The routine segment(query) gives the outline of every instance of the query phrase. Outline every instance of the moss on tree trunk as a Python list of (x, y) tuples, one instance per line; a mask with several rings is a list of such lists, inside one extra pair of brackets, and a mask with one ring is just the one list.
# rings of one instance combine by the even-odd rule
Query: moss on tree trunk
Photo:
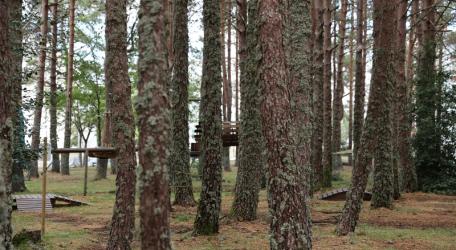
[(222, 165), (222, 157), (221, 153), (222, 147), (221, 135), (222, 131), (221, 122), (221, 89), (222, 85), (221, 72), (221, 45), (219, 37), (220, 27), (220, 6), (219, 1), (213, 0), (203, 0), (203, 7), (204, 44), (203, 53), (203, 72), (201, 88), (201, 97), (200, 116), (202, 131), (200, 164), (202, 164), (202, 188), (195, 221), (194, 226), (194, 233), (207, 235), (217, 233), (219, 229), (219, 219), (221, 200)]
[(247, 16), (247, 2), (243, 2), (240, 6), (241, 16), (243, 20), (250, 20), (247, 24), (243, 23), (244, 31), (242, 34), (247, 36), (239, 40), (246, 41), (246, 47), (241, 48), (240, 66), (241, 74), (240, 80), (241, 98), (240, 136), (239, 141), (239, 165), (236, 182), (235, 191), (235, 196), (233, 206), (233, 214), (240, 220), (255, 221), (258, 202), (258, 195), (260, 188), (260, 179), (264, 171), (264, 141), (262, 133), (260, 109), (259, 103), (260, 93), (260, 88), (258, 76), (258, 58), (259, 53), (258, 46), (258, 11), (257, 7), (258, 1), (252, 0), (248, 2), (248, 19)]
[(12, 249), (12, 238), (11, 215), (12, 210), (11, 189), (11, 171), (13, 164), (12, 154), (13, 152), (12, 146), (13, 142), (13, 118), (16, 111), (14, 97), (12, 94), (14, 87), (10, 77), (14, 70), (11, 66), (12, 58), (11, 47), (9, 35), (9, 27), (10, 23), (9, 14), (11, 1), (0, 1), (0, 33), (0, 93), (2, 93), (0, 96), (0, 249)]
[(25, 153), (26, 149), (25, 142), (25, 122), (22, 110), (22, 65), (23, 55), (22, 36), (23, 38), (22, 29), (22, 0), (15, 0), (11, 2), (9, 9), (10, 15), (9, 37), (11, 42), (12, 62), (12, 73), (10, 78), (13, 85), (12, 97), (15, 104), (15, 114), (13, 118), (13, 127), (14, 131), (13, 140), (13, 154), (12, 183), (12, 192), (21, 192), (27, 189), (26, 188), (24, 178), (24, 170), (26, 163), (26, 157)]
[(359, 217), (363, 200), (364, 193), (367, 183), (369, 171), (368, 167), (374, 157), (375, 158), (374, 191), (373, 203), (375, 207), (384, 205), (388, 206), (392, 199), (391, 137), (391, 99), (393, 88), (394, 76), (394, 40), (394, 19), (395, 17), (394, 6), (380, 0), (374, 0), (374, 51), (373, 70), (366, 122), (364, 126), (359, 147), (352, 175), (352, 185), (348, 193), (346, 202), (336, 230), (339, 235), (345, 235), (355, 230)]
[(331, 58), (332, 54), (331, 41), (331, 19), (332, 7), (331, 0), (323, 0), (323, 7), (324, 11), (323, 16), (324, 29), (323, 50), (324, 55), (323, 72), (323, 135), (323, 157), (322, 161), (323, 167), (323, 178), (322, 187), (330, 187), (332, 179), (332, 119), (332, 111), (331, 102), (332, 98), (331, 89)]
[(189, 48), (188, 29), (188, 0), (176, 0), (174, 3), (173, 19), (174, 27), (173, 49), (174, 53), (174, 62), (172, 79), (171, 84), (171, 133), (172, 139), (171, 143), (170, 166), (175, 194), (175, 199), (174, 204), (182, 206), (193, 206), (195, 203), (193, 195), (192, 180), (190, 171), (189, 136), (188, 83), (189, 85), (188, 74), (188, 52)]

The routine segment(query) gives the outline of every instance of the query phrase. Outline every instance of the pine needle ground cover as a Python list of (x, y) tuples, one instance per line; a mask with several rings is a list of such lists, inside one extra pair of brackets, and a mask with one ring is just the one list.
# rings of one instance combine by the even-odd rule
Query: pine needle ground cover
[[(334, 233), (336, 219), (343, 206), (343, 202), (312, 200), (312, 210), (314, 249), (412, 249), (416, 250), (441, 249), (454, 249), (454, 239), (456, 239), (456, 197), (421, 193), (403, 194), (392, 210), (386, 209), (371, 210), (369, 202), (364, 203), (364, 209), (362, 210), (360, 224), (355, 233), (344, 237), (338, 237)], [(55, 208), (47, 217), (46, 237), (41, 246), (45, 249), (105, 249), (109, 233), (109, 227), (115, 196), (115, 175), (109, 175), (107, 180), (93, 181), (96, 174), (95, 168), (89, 171), (88, 196), (82, 197), (83, 169), (73, 169), (71, 177), (50, 173), (48, 177), (48, 191), (65, 195), (88, 202), (90, 206)], [(238, 222), (230, 217), (236, 173), (236, 168), (231, 172), (223, 172), (223, 183), (222, 207), (220, 235), (193, 237), (192, 230), (197, 207), (187, 208), (175, 206), (171, 215), (171, 230), (174, 249), (269, 249), (268, 235), (269, 221), (265, 190), (261, 191), (257, 220), (253, 222)], [(40, 213), (21, 213), (14, 211), (13, 216), (14, 234), (22, 230), (40, 230)], [(346, 168), (340, 172), (333, 186), (336, 188), (348, 186), (351, 170)], [(40, 180), (26, 181), (27, 193), (39, 193), (41, 184)], [(193, 173), (195, 198), (199, 199), (201, 182), (197, 180), (196, 169)], [(133, 249), (139, 249), (139, 226), (137, 213), (135, 238)], [(31, 245), (24, 242), (17, 249), (32, 249)]]

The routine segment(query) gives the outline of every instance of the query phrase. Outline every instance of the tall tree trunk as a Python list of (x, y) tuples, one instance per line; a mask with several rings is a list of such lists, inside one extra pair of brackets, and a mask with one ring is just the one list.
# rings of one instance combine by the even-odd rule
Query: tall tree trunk
[(244, 59), (246, 55), (246, 51), (242, 52), (241, 49), (246, 49), (247, 44), (246, 43), (247, 8), (247, 0), (236, 0), (236, 22), (235, 26), (236, 36), (236, 42), (235, 51), (236, 49), (235, 58), (235, 76), (236, 80), (235, 85), (235, 107), (236, 121), (240, 121), (239, 112), (239, 105), (240, 77), (239, 72), (240, 74), (240, 69), (241, 53), (243, 53)]
[(232, 41), (231, 37), (232, 25), (232, 15), (231, 17), (232, 9), (232, 0), (228, 0), (227, 9), (227, 63), (226, 61), (227, 68), (227, 120), (231, 122), (232, 116), (232, 74), (231, 67), (232, 63), (231, 56)]
[[(141, 170), (140, 179), (140, 205), (141, 249), (171, 249), (169, 225), (169, 189), (167, 172), (168, 154), (168, 146), (171, 142), (170, 137), (171, 126), (169, 117), (168, 84), (169, 78), (168, 73), (166, 37), (164, 27), (166, 17), (164, 5), (164, 1), (152, 0), (141, 0), (140, 4), (138, 29), (139, 37), (139, 58), (138, 62), (139, 76), (139, 99), (136, 106), (139, 115), (138, 124), (140, 132), (139, 141), (139, 154)], [(186, 22), (187, 0), (175, 1), (175, 15), (176, 33), (184, 32), (180, 35), (186, 38), (187, 32), (180, 27)], [(180, 69), (179, 62), (185, 51), (186, 41), (179, 41), (184, 44), (176, 47), (176, 35), (174, 41), (176, 60), (176, 69)], [(178, 74), (185, 78), (185, 71), (181, 70)], [(185, 83), (180, 82), (180, 87), (186, 89)], [(185, 108), (185, 115), (189, 112)], [(119, 173), (121, 168), (119, 164)]]
[(188, 27), (188, 0), (175, 0), (174, 5), (174, 36), (173, 40), (174, 44), (174, 56), (175, 60), (171, 86), (171, 131), (172, 139), (171, 143), (170, 166), (174, 171), (175, 200), (174, 203), (181, 206), (192, 206), (196, 203), (193, 196), (192, 181), (190, 170), (190, 159), (188, 151), (189, 147), (189, 131), (188, 86), (189, 82), (188, 67), (188, 52), (189, 48)]
[(227, 121), (227, 113), (228, 115), (227, 108), (228, 110), (227, 103), (228, 103), (227, 98), (227, 87), (228, 83), (227, 76), (226, 62), (225, 51), (225, 19), (226, 21), (225, 12), (226, 14), (225, 4), (226, 0), (220, 0), (220, 34), (221, 52), (222, 50), (221, 57), (221, 61), (223, 86), (221, 87), (223, 88), (222, 95), (222, 103), (223, 111), (222, 109), (223, 117), (223, 121)]
[(258, 50), (258, 11), (257, 7), (258, 3), (256, 0), (251, 0), (247, 5), (247, 1), (239, 1), (239, 16), (243, 21), (247, 20), (247, 6), (249, 16), (247, 25), (243, 22), (239, 22), (242, 32), (239, 32), (242, 42), (247, 43), (247, 47), (243, 46), (240, 54), (241, 80), (240, 78), (241, 96), (242, 101), (241, 103), (240, 136), (239, 140), (240, 148), (240, 163), (237, 175), (233, 208), (234, 215), (240, 220), (244, 220), (251, 221), (256, 219), (256, 214), (258, 202), (258, 196), (260, 188), (260, 179), (262, 175), (264, 163), (263, 159), (264, 145), (264, 140), (262, 134), (260, 110), (259, 104), (260, 92), (260, 87), (258, 79), (258, 56), (260, 52)]
[(265, 0), (259, 2), (259, 20), (265, 20), (260, 26), (259, 35), (262, 55), (260, 65), (260, 80), (262, 84), (262, 91), (261, 112), (263, 123), (263, 131), (266, 141), (268, 156), (268, 200), (271, 213), (270, 244), (270, 249), (312, 249), (310, 214), (307, 203), (310, 177), (310, 114), (311, 102), (310, 98), (311, 84), (311, 53), (310, 48), (311, 32), (310, 5), (308, 1), (290, 1), (286, 4), (282, 2), (271, 0)]
[(323, 21), (324, 9), (320, 0), (313, 0), (313, 21), (315, 28), (313, 47), (313, 94), (312, 92), (313, 100), (313, 111), (314, 115), (313, 120), (313, 126), (314, 126), (312, 142), (312, 168), (315, 176), (313, 185), (315, 190), (319, 189), (323, 184), (322, 146), (323, 142), (323, 122), (324, 118), (323, 113), (323, 105), (324, 99), (323, 94), (324, 86), (323, 82), (324, 72), (324, 53), (323, 49), (324, 33), (324, 25)]
[(416, 162), (416, 169), (418, 180), (418, 188), (422, 189), (425, 182), (436, 178), (439, 173), (439, 143), (440, 139), (436, 129), (435, 113), (437, 109), (436, 97), (439, 90), (435, 84), (436, 72), (435, 68), (436, 52), (435, 15), (435, 8), (433, 0), (421, 0), (422, 16), (422, 36), (418, 59), (416, 77), (416, 126), (417, 130), (415, 138)]
[[(410, 23), (412, 27), (409, 33), (408, 46), (406, 58), (406, 73), (405, 77), (406, 93), (405, 97), (406, 99), (405, 107), (407, 114), (406, 121), (400, 121), (401, 125), (400, 134), (401, 132), (400, 150), (400, 159), (402, 179), (402, 183), (401, 188), (406, 192), (413, 192), (417, 190), (417, 178), (415, 166), (413, 161), (411, 144), (412, 114), (411, 116), (412, 106), (413, 73), (414, 69), (414, 51), (416, 40), (416, 29), (418, 28), (416, 23), (418, 7), (419, 2), (415, 0), (412, 4)], [(404, 141), (406, 137), (408, 141)]]
[[(245, 44), (246, 19), (242, 20), (242, 18), (246, 18), (246, 4), (247, 6), (246, 0), (237, 0), (236, 13), (236, 26), (235, 57), (235, 113), (236, 117), (235, 121), (238, 122), (240, 121), (239, 110), (239, 96), (240, 92), (239, 87), (240, 81), (239, 77), (240, 65), (240, 36), (243, 35), (244, 42)], [(239, 154), (240, 154), (239, 150), (239, 146), (236, 146), (236, 151), (235, 166), (239, 168), (239, 163), (240, 159)], [(244, 14), (239, 13), (243, 10)], [(244, 48), (247, 45), (243, 44)], [(244, 10), (239, 9), (242, 7)], [(240, 30), (242, 27), (242, 31)]]
[(323, 6), (324, 12), (323, 16), (324, 28), (323, 51), (324, 53), (323, 76), (323, 99), (323, 155), (323, 178), (322, 187), (331, 187), (332, 171), (332, 131), (331, 118), (332, 114), (331, 101), (332, 101), (331, 94), (331, 58), (332, 54), (331, 41), (331, 15), (332, 9), (331, 0), (323, 0)]
[(12, 71), (10, 79), (13, 81), (13, 90), (12, 97), (15, 103), (15, 110), (14, 108), (15, 115), (13, 121), (14, 134), (13, 137), (13, 154), (12, 183), (12, 192), (21, 192), (26, 190), (24, 179), (24, 170), (26, 162), (25, 155), (25, 124), (22, 109), (22, 71), (23, 51), (22, 40), (23, 36), (22, 31), (22, 0), (13, 0), (9, 6), (10, 18), (9, 33), (9, 37), (11, 45)]
[[(354, 0), (351, 4), (350, 30), (349, 51), (349, 69), (348, 67), (349, 75), (349, 107), (348, 130), (348, 148), (353, 151), (353, 107), (354, 87), (353, 89), (354, 81), (354, 50), (355, 28), (354, 17), (355, 9), (355, 5)], [(349, 164), (352, 165), (353, 163), (353, 154), (349, 156)]]
[[(74, 22), (75, 14), (75, 0), (69, 0), (69, 46), (68, 53), (67, 76), (66, 99), (65, 115), (64, 136), (64, 148), (68, 148), (71, 147), (71, 136), (72, 114), (73, 96), (72, 92), (73, 84), (73, 68), (74, 46), (74, 32), (75, 20)], [(61, 175), (70, 175), (69, 154), (62, 154), (61, 161)]]
[(11, 56), (10, 31), (9, 27), (10, 23), (10, 6), (12, 1), (0, 1), (0, 33), (0, 93), (2, 93), (0, 96), (0, 249), (13, 249), (12, 240), (11, 214), (12, 210), (11, 187), (10, 177), (13, 164), (12, 154), (13, 156), (13, 122), (15, 110), (14, 96), (12, 95), (14, 88), (13, 83), (10, 79), (11, 73), (15, 71), (11, 67), (12, 58)]
[(396, 71), (395, 87), (394, 110), (395, 112), (393, 118), (393, 134), (392, 138), (394, 147), (393, 154), (393, 174), (394, 178), (393, 185), (393, 195), (394, 199), (398, 199), (400, 196), (399, 167), (404, 168), (410, 168), (410, 166), (404, 166), (410, 164), (410, 159), (408, 158), (410, 155), (410, 149), (408, 129), (409, 112), (407, 106), (407, 84), (405, 76), (406, 48), (406, 33), (407, 11), (407, 0), (397, 0), (398, 7), (396, 13), (397, 28), (396, 61)]
[(372, 81), (370, 91), (369, 102), (366, 120), (362, 135), (358, 153), (353, 170), (352, 181), (352, 185), (347, 195), (347, 199), (336, 231), (340, 235), (345, 235), (354, 231), (358, 221), (369, 172), (368, 164), (375, 158), (374, 189), (373, 199), (372, 203), (375, 208), (381, 205), (388, 205), (386, 201), (392, 201), (392, 191), (391, 146), (390, 142), (391, 130), (391, 122), (390, 113), (394, 76), (394, 50), (395, 44), (394, 40), (395, 36), (394, 30), (395, 10), (395, 6), (381, 0), (374, 0), (374, 53)]
[(376, 121), (378, 129), (376, 147), (374, 155), (374, 171), (373, 175), (374, 179), (371, 207), (375, 208), (384, 207), (388, 208), (392, 207), (393, 197), (393, 162), (392, 133), (393, 129), (392, 124), (394, 112), (393, 99), (396, 93), (395, 86), (396, 77), (395, 62), (395, 52), (397, 47), (396, 22), (397, 13), (396, 6), (381, 0), (374, 0), (374, 53), (373, 77), (372, 86), (377, 81), (382, 82), (381, 89), (384, 95), (377, 101), (381, 101), (382, 107), (379, 113), (379, 117)]
[(38, 168), (38, 158), (40, 141), (40, 137), (41, 121), (43, 104), (44, 94), (45, 75), (46, 53), (46, 48), (48, 28), (48, 0), (42, 0), (41, 7), (41, 13), (40, 44), (39, 68), (39, 72), (37, 84), (36, 89), (36, 95), (34, 113), (34, 118), (32, 130), (32, 138), (31, 147), (35, 154), (35, 158), (32, 162), (32, 164), (30, 172), (30, 176), (37, 178), (39, 177)]
[(220, 30), (220, 6), (219, 1), (213, 0), (203, 0), (203, 9), (204, 40), (203, 57), (203, 72), (201, 88), (201, 99), (200, 112), (202, 132), (201, 147), (201, 155), (200, 159), (202, 166), (202, 188), (194, 228), (194, 234), (205, 234), (203, 235), (218, 233), (219, 227), (219, 216), (221, 207), (221, 184), (222, 180), (221, 157), (221, 149), (222, 145), (221, 136), (222, 132), (221, 121), (221, 87), (222, 82), (221, 75), (221, 59), (222, 57), (221, 42), (219, 34)]
[(113, 144), (117, 149), (117, 155), (115, 159), (117, 164), (116, 191), (116, 197), (112, 219), (108, 245), (107, 249), (129, 249), (133, 234), (134, 226), (136, 169), (135, 136), (135, 129), (133, 113), (131, 103), (131, 87), (128, 72), (127, 39), (127, 0), (106, 0), (106, 46), (105, 73), (106, 81), (112, 83), (112, 103), (115, 103), (112, 108), (112, 134)]
[[(57, 147), (57, 90), (57, 85), (56, 81), (57, 73), (57, 47), (58, 31), (57, 27), (58, 21), (58, 2), (59, 1), (55, 0), (51, 7), (52, 17), (51, 26), (52, 30), (51, 51), (50, 74), (50, 106), (49, 110), (50, 114), (50, 134), (51, 150), (56, 149)], [(52, 154), (52, 163), (51, 172), (60, 172), (60, 161), (59, 154), (54, 153), (56, 154)]]
[[(336, 86), (334, 90), (333, 107), (333, 119), (332, 142), (332, 151), (336, 152), (340, 151), (341, 147), (341, 122), (343, 118), (344, 112), (343, 102), (344, 88), (344, 80), (343, 76), (344, 68), (345, 38), (346, 32), (346, 19), (348, 8), (348, 0), (341, 0), (341, 9), (339, 15), (339, 32), (337, 37), (339, 38), (338, 47), (337, 58)], [(342, 163), (340, 156), (335, 156), (334, 163), (335, 163), (333, 167), (336, 169), (340, 168)]]
[(367, 14), (364, 10), (364, 5), (366, 0), (357, 0), (357, 33), (356, 38), (355, 73), (354, 107), (353, 128), (353, 155), (355, 162), (357, 158), (358, 149), (360, 145), (362, 132), (364, 121), (365, 90), (365, 71), (364, 56), (367, 52), (364, 35), (365, 37), (364, 31), (366, 24), (366, 18)]

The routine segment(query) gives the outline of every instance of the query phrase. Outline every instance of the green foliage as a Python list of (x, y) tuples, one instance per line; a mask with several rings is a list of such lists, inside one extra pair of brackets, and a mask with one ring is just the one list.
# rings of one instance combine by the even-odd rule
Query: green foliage
[[(420, 94), (435, 100), (437, 104), (435, 109), (428, 112), (435, 115), (426, 118), (427, 124), (431, 123), (435, 123), (435, 128), (424, 127), (426, 130), (417, 133), (414, 143), (417, 170), (421, 171), (421, 181), (422, 191), (456, 195), (456, 86), (449, 81), (451, 75), (447, 72), (438, 72), (436, 75), (436, 92), (432, 92), (428, 90), (423, 90)], [(416, 113), (424, 109), (428, 109), (431, 107), (424, 107), (417, 103), (416, 106)], [(437, 145), (437, 147), (429, 148), (433, 145)]]

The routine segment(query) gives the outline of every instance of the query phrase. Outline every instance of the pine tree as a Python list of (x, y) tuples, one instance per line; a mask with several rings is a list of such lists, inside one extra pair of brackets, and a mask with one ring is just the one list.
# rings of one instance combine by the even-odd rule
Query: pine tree
[(189, 147), (189, 130), (188, 87), (189, 82), (188, 77), (188, 52), (189, 48), (188, 27), (188, 0), (176, 0), (174, 3), (174, 9), (173, 13), (174, 17), (174, 36), (173, 40), (174, 60), (174, 66), (171, 84), (171, 103), (172, 107), (171, 112), (171, 131), (172, 137), (170, 159), (170, 166), (173, 170), (174, 174), (175, 199), (174, 204), (184, 206), (193, 206), (195, 203), (193, 195), (192, 180), (190, 170), (190, 159), (188, 151)]
[[(256, 214), (258, 202), (258, 195), (260, 188), (260, 179), (262, 175), (265, 161), (263, 161), (264, 141), (261, 130), (261, 119), (259, 107), (260, 89), (258, 74), (258, 12), (256, 0), (252, 0), (248, 2), (248, 22), (246, 28), (246, 37), (240, 40), (246, 40), (247, 46), (243, 48), (240, 64), (241, 76), (240, 82), (241, 92), (241, 107), (239, 149), (239, 165), (236, 182), (234, 203), (233, 204), (233, 214), (240, 220), (245, 220), (250, 221), (256, 219)], [(247, 6), (241, 6), (240, 10), (243, 17), (247, 17)], [(247, 18), (242, 19), (247, 20)]]
[(201, 99), (200, 114), (202, 134), (201, 141), (201, 154), (200, 159), (202, 171), (202, 188), (194, 228), (194, 234), (205, 234), (203, 235), (218, 233), (219, 227), (219, 217), (221, 201), (221, 184), (222, 180), (221, 157), (221, 149), (222, 145), (221, 136), (222, 131), (221, 124), (221, 89), (222, 85), (221, 72), (221, 45), (219, 36), (220, 28), (220, 8), (219, 1), (213, 0), (203, 0), (203, 7), (204, 44), (203, 53), (203, 73), (201, 87)]
[(41, 5), (41, 13), (40, 42), (39, 67), (39, 71), (37, 84), (36, 89), (36, 95), (34, 111), (34, 117), (32, 131), (32, 138), (31, 147), (36, 155), (35, 159), (33, 160), (30, 172), (30, 176), (37, 178), (39, 177), (38, 168), (38, 159), (40, 140), (40, 136), (41, 122), (43, 103), (44, 95), (45, 75), (46, 53), (46, 48), (48, 28), (48, 0), (42, 0)]
[[(49, 109), (50, 117), (50, 136), (51, 150), (56, 149), (57, 147), (57, 89), (57, 85), (56, 81), (57, 75), (57, 47), (58, 31), (57, 27), (58, 21), (58, 2), (59, 1), (55, 0), (51, 7), (52, 18), (51, 23), (51, 30), (52, 34), (51, 43), (51, 51), (50, 74), (50, 105)], [(52, 163), (51, 172), (60, 172), (60, 159), (59, 154), (54, 153), (56, 154), (52, 154)]]
[(11, 67), (11, 47), (9, 34), (10, 16), (9, 14), (11, 1), (2, 1), (0, 3), (0, 35), (0, 93), (2, 93), (0, 96), (0, 249), (12, 249), (12, 237), (11, 216), (12, 208), (10, 175), (13, 164), (12, 154), (13, 152), (12, 145), (13, 141), (13, 123), (15, 108), (12, 92), (13, 92), (13, 82), (9, 77), (13, 70)]
[[(138, 116), (140, 134), (139, 138), (140, 176), (140, 207), (141, 249), (171, 249), (169, 225), (169, 189), (167, 172), (168, 156), (168, 149), (170, 142), (170, 135), (171, 129), (167, 86), (169, 80), (165, 23), (166, 17), (165, 1), (155, 0), (141, 0), (140, 4), (138, 29), (139, 35), (139, 58), (138, 62), (139, 80), (138, 86), (139, 96), (136, 105)], [(186, 1), (174, 1), (175, 10), (174, 15), (181, 15), (182, 20), (186, 20)], [(185, 45), (175, 53), (177, 63), (182, 57)], [(176, 22), (176, 32), (183, 32), (180, 22)], [(185, 71), (177, 73), (185, 78)], [(181, 88), (186, 83), (178, 82)], [(180, 35), (185, 37), (186, 33)]]
[[(337, 54), (337, 65), (336, 80), (334, 92), (333, 105), (333, 118), (332, 141), (332, 151), (337, 152), (341, 150), (341, 122), (343, 118), (344, 112), (343, 102), (344, 90), (344, 80), (343, 76), (344, 68), (345, 41), (346, 31), (346, 19), (348, 8), (348, 0), (341, 0), (341, 9), (339, 13), (339, 26)], [(333, 168), (340, 168), (342, 163), (340, 157), (334, 157), (337, 158), (333, 160), (334, 164)]]
[(332, 171), (332, 126), (331, 122), (332, 112), (331, 103), (332, 99), (331, 88), (331, 58), (332, 54), (331, 41), (331, 17), (332, 9), (331, 0), (323, 0), (323, 28), (324, 32), (323, 47), (324, 58), (323, 69), (323, 140), (323, 158), (322, 162), (323, 166), (323, 178), (322, 187), (331, 187)]
[(15, 0), (10, 2), (9, 8), (10, 14), (10, 31), (9, 35), (12, 48), (11, 50), (12, 54), (12, 75), (10, 79), (13, 81), (13, 99), (15, 102), (15, 115), (13, 120), (14, 124), (13, 126), (14, 130), (13, 143), (13, 156), (12, 181), (12, 192), (21, 192), (26, 190), (24, 178), (24, 166), (26, 163), (25, 129), (24, 118), (22, 108), (22, 71), (23, 51), (22, 40), (23, 36), (22, 29), (22, 0)]
[(368, 166), (374, 157), (375, 159), (374, 187), (372, 200), (373, 207), (385, 206), (389, 206), (392, 199), (392, 179), (391, 156), (391, 120), (390, 116), (392, 95), (394, 78), (394, 34), (395, 6), (381, 0), (374, 0), (374, 51), (373, 70), (367, 114), (355, 163), (352, 174), (352, 185), (347, 195), (347, 199), (337, 227), (337, 234), (344, 235), (354, 231), (358, 221), (369, 172)]
[(394, 199), (398, 199), (400, 195), (399, 170), (399, 166), (408, 168), (411, 166), (404, 166), (411, 163), (409, 159), (410, 153), (408, 152), (410, 148), (408, 130), (408, 121), (409, 113), (407, 107), (407, 85), (405, 75), (406, 43), (407, 2), (407, 0), (397, 0), (398, 7), (396, 13), (397, 30), (396, 45), (396, 71), (394, 103), (393, 128), (393, 133), (392, 137), (394, 150), (393, 151), (393, 195)]
[[(71, 147), (71, 131), (72, 119), (73, 91), (73, 69), (74, 47), (74, 36), (75, 20), (74, 22), (75, 14), (75, 0), (69, 0), (69, 46), (68, 50), (67, 75), (66, 98), (65, 114), (64, 135), (64, 148), (68, 148)], [(61, 171), (60, 171), (62, 175), (70, 175), (69, 154), (62, 154), (61, 161)]]
[(111, 82), (112, 86), (112, 102), (116, 104), (112, 108), (112, 125), (113, 145), (117, 148), (116, 162), (117, 166), (116, 189), (116, 197), (109, 236), (108, 249), (129, 249), (133, 234), (135, 218), (135, 189), (136, 177), (135, 130), (134, 118), (131, 103), (131, 87), (128, 72), (127, 41), (127, 0), (106, 0), (106, 44), (105, 73), (106, 81)]
[[(349, 63), (348, 67), (349, 87), (349, 105), (348, 126), (348, 149), (353, 150), (353, 111), (354, 89), (354, 49), (355, 27), (354, 19), (355, 13), (355, 5), (354, 0), (351, 4), (350, 13), (351, 11), (350, 18), (350, 24), (349, 47)], [(349, 164), (352, 165), (353, 163), (353, 154), (349, 156)]]
[(260, 81), (262, 85), (262, 91), (261, 112), (263, 124), (263, 132), (266, 140), (268, 163), (268, 200), (271, 213), (270, 242), (271, 249), (308, 249), (312, 248), (310, 213), (307, 202), (309, 195), (310, 170), (311, 100), (311, 53), (310, 49), (311, 33), (310, 6), (309, 2), (298, 0), (286, 3), (270, 0), (259, 1), (259, 20), (263, 20), (259, 30), (259, 39), (262, 55), (260, 63)]
[(366, 25), (366, 15), (364, 6), (367, 0), (357, 0), (357, 25), (356, 44), (355, 67), (356, 68), (355, 75), (354, 106), (353, 129), (353, 157), (356, 162), (358, 149), (361, 142), (362, 131), (364, 123), (365, 89), (365, 55), (367, 52), (365, 41), (366, 34), (364, 32)]
[(312, 167), (315, 178), (313, 185), (315, 190), (320, 188), (323, 184), (322, 146), (323, 142), (323, 122), (324, 118), (323, 113), (323, 100), (324, 102), (323, 91), (324, 58), (323, 45), (324, 34), (323, 23), (323, 17), (324, 9), (320, 0), (314, 0), (313, 3), (313, 14), (312, 12), (314, 31), (313, 52), (313, 90), (312, 94), (313, 98), (313, 125), (314, 129), (312, 135)]

